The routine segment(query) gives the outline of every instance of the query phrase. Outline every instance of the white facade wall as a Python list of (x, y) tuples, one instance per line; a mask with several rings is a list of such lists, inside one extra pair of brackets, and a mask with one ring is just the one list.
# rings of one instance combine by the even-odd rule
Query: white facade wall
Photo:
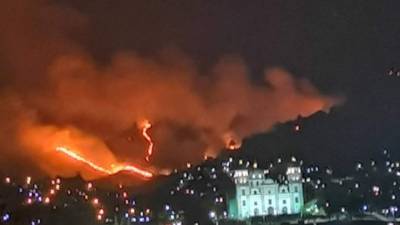
[(256, 169), (254, 170), (249, 170), (236, 170), (234, 173), (234, 178), (236, 186), (236, 199), (239, 219), (244, 219), (255, 216), (277, 215), (292, 214), (296, 214), (300, 213), (301, 208), (304, 204), (302, 184), (301, 181), (301, 170), (294, 170), (295, 174), (300, 171), (300, 175), (288, 174), (288, 184), (279, 184), (271, 179), (265, 178), (263, 170)]

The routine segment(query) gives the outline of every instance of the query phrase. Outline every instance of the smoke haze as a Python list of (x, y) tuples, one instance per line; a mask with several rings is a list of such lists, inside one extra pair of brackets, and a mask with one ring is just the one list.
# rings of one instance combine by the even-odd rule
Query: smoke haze
[[(155, 170), (183, 166), (187, 161), (198, 162), (206, 155), (216, 155), (231, 138), (239, 142), (243, 137), (270, 129), (275, 123), (295, 119), (298, 115), (307, 116), (319, 110), (327, 110), (339, 102), (338, 98), (323, 95), (307, 80), (295, 78), (283, 68), (266, 68), (264, 84), (256, 84), (249, 80), (249, 71), (242, 59), (233, 55), (222, 56), (208, 72), (200, 71), (190, 57), (179, 51), (161, 49), (152, 56), (142, 56), (134, 52), (115, 52), (108, 63), (99, 63), (76, 39), (90, 32), (90, 22), (85, 16), (71, 8), (43, 0), (6, 0), (0, 11), (0, 42), (1, 104), (0, 108), (1, 132), (0, 140), (3, 170), (8, 171), (20, 160), (26, 160), (21, 170), (34, 168), (51, 175), (72, 176), (79, 173), (89, 180), (99, 175), (81, 164), (74, 162), (54, 150), (59, 145), (68, 146), (100, 165), (106, 167), (119, 161), (136, 163)], [(139, 123), (147, 119), (154, 125), (149, 131), (155, 144), (154, 154), (149, 163), (144, 162), (148, 142), (140, 135)]]

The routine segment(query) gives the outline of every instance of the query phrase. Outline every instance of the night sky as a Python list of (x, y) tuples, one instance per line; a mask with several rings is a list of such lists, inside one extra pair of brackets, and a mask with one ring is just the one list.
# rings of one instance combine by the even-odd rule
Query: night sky
[[(358, 133), (368, 133), (367, 137), (372, 136), (389, 137), (378, 144), (383, 146), (389, 142), (395, 145), (393, 136), (399, 124), (398, 117), (400, 110), (400, 77), (387, 77), (387, 71), (392, 68), (399, 68), (400, 49), (399, 2), (395, 1), (312, 1), (253, 1), (245, 3), (241, 1), (223, 1), (213, 2), (195, 1), (175, 3), (156, 1), (149, 3), (133, 1), (99, 1), (88, 3), (76, 1), (72, 5), (90, 17), (93, 29), (90, 36), (80, 38), (99, 60), (106, 60), (110, 53), (120, 50), (134, 50), (146, 55), (151, 54), (161, 48), (177, 48), (192, 56), (200, 67), (206, 68), (220, 56), (226, 54), (240, 55), (250, 67), (252, 79), (257, 83), (262, 79), (262, 70), (267, 66), (282, 66), (298, 76), (307, 78), (320, 89), (327, 93), (334, 93), (345, 97), (346, 101), (339, 111), (346, 116), (343, 126), (354, 120), (354, 126), (351, 135), (359, 137)], [(357, 154), (363, 151), (356, 150)]]
[(106, 60), (113, 52), (132, 50), (145, 54), (153, 54), (161, 48), (177, 48), (189, 54), (201, 66), (206, 67), (223, 54), (236, 54), (242, 56), (254, 71), (254, 79), (257, 80), (257, 74), (267, 66), (281, 65), (294, 72), (310, 79), (317, 87), (330, 92), (342, 93), (349, 98), (364, 96), (370, 92), (388, 68), (398, 67), (399, 50), (399, 18), (397, 1), (336, 1), (332, 2), (310, 1), (293, 2), (289, 1), (254, 1), (245, 4), (240, 1), (223, 1), (213, 2), (193, 1), (181, 3), (167, 3), (163, 1), (154, 1), (150, 3), (120, 0), (111, 2), (107, 1), (86, 2), (78, 1), (60, 1), (77, 9), (90, 19), (90, 34), (74, 35), (100, 60)]
[[(400, 111), (400, 77), (387, 75), (390, 69), (400, 70), (400, 17), (398, 1), (322, 1), (318, 0), (298, 1), (182, 1), (178, 2), (162, 1), (103, 0), (93, 1), (68, 0), (14, 1), (9, 0), (1, 10), (0, 35), (0, 70), (2, 103), (0, 119), (8, 122), (3, 126), (1, 144), (12, 150), (3, 156), (3, 162), (10, 154), (13, 162), (26, 157), (33, 162), (32, 156), (25, 156), (25, 150), (14, 159), (15, 145), (8, 146), (9, 142), (21, 142), (18, 135), (6, 136), (12, 133), (20, 134), (19, 127), (22, 122), (33, 117), (34, 125), (65, 127), (72, 126), (77, 129), (78, 137), (85, 133), (98, 137), (113, 148), (125, 161), (137, 160), (122, 150), (127, 144), (121, 144), (119, 137), (134, 130), (143, 111), (138, 112), (130, 119), (125, 118), (124, 102), (118, 102), (127, 95), (127, 103), (134, 98), (128, 95), (123, 85), (107, 78), (111, 74), (131, 69), (126, 64), (124, 52), (144, 71), (138, 80), (129, 80), (129, 88), (135, 87), (136, 81), (147, 82), (146, 73), (155, 74), (156, 85), (155, 90), (161, 89), (158, 97), (164, 97), (165, 85), (177, 85), (177, 92), (167, 96), (164, 102), (173, 108), (179, 103), (170, 100), (183, 95), (183, 105), (202, 99), (208, 101), (216, 97), (226, 96), (212, 89), (208, 77), (214, 71), (223, 73), (235, 71), (245, 75), (244, 87), (236, 85), (237, 77), (222, 77), (232, 83), (230, 91), (240, 98), (242, 91), (251, 86), (250, 96), (257, 96), (252, 92), (265, 84), (265, 70), (269, 68), (283, 68), (286, 72), (279, 71), (277, 82), (284, 86), (293, 82), (296, 87), (306, 84), (305, 93), (312, 93), (312, 99), (298, 99), (302, 101), (312, 101), (306, 110), (302, 109), (297, 113), (307, 117), (312, 112), (336, 105), (332, 113), (326, 119), (316, 118), (312, 127), (325, 129), (319, 133), (333, 138), (322, 141), (316, 133), (303, 140), (319, 142), (316, 146), (323, 148), (326, 156), (334, 156), (340, 151), (350, 158), (380, 148), (400, 147), (397, 132), (400, 122), (398, 118)], [(263, 128), (255, 125), (257, 117), (253, 114), (233, 116), (226, 126), (214, 127), (204, 122), (201, 114), (215, 114), (211, 121), (219, 121), (221, 106), (195, 114), (186, 109), (160, 116), (162, 110), (150, 110), (153, 105), (149, 103), (146, 116), (159, 123), (154, 128), (155, 139), (161, 142), (171, 137), (172, 141), (165, 146), (171, 149), (178, 143), (183, 144), (177, 148), (205, 148), (204, 134), (207, 141), (214, 140), (226, 127), (240, 130), (240, 138), (270, 130), (272, 122), (283, 122), (296, 118), (295, 104), (289, 107), (292, 114), (279, 117), (279, 113), (260, 117), (260, 121), (267, 121)], [(122, 89), (120, 95), (100, 95), (107, 88), (107, 82)], [(231, 106), (238, 111), (253, 99), (249, 98), (236, 105), (234, 100)], [(331, 149), (326, 146), (338, 142), (353, 149)], [(181, 70), (189, 75), (189, 81), (173, 77)], [(260, 114), (268, 113), (267, 107), (276, 108), (277, 102), (271, 101)], [(172, 62), (158, 61), (160, 55), (167, 58), (172, 55)], [(76, 103), (77, 109), (72, 109), (79, 96), (89, 101)], [(303, 145), (298, 148), (312, 155), (315, 150), (309, 150)], [(222, 69), (217, 66), (223, 56), (231, 60), (223, 61)], [(283, 81), (279, 79), (288, 74), (295, 78)], [(183, 119), (175, 121), (172, 117), (184, 113)], [(264, 144), (256, 142), (256, 149), (263, 148)], [(166, 155), (154, 160), (160, 164)], [(192, 117), (196, 119), (195, 126), (189, 122)], [(343, 100), (340, 105), (332, 98)], [(192, 152), (184, 154), (191, 159)], [(185, 106), (192, 109), (199, 105)], [(143, 140), (136, 147), (146, 144)], [(78, 86), (77, 92), (70, 90)], [(38, 132), (31, 132), (33, 137)], [(191, 95), (192, 88), (196, 94)], [(203, 157), (199, 154), (193, 157)]]
[(174, 216), (182, 213), (188, 222), (174, 224), (218, 224), (218, 211), (230, 203), (226, 197), (234, 186), (227, 176), (234, 169), (251, 167), (270, 170), (280, 184), (285, 182), (282, 165), (301, 165), (306, 200), (317, 199), (328, 211), (329, 219), (345, 220), (346, 224), (366, 211), (388, 216), (398, 217), (400, 155), (400, 0), (337, 0), (333, 1), (311, 0), (296, 1), (290, 0), (144, 1), (132, 0), (1, 0), (0, 5), (0, 175), (4, 185), (0, 185), (0, 222), (26, 221), (30, 224), (40, 224), (39, 218), (54, 224), (89, 223), (88, 215), (95, 224), (108, 223), (118, 216), (123, 220), (141, 218), (151, 224), (159, 219), (168, 221), (183, 220)]
[(330, 2), (312, 1), (254, 1), (245, 4), (241, 1), (225, 1), (211, 2), (195, 1), (175, 3), (156, 1), (149, 3), (122, 0), (110, 2), (106, 1), (86, 2), (65, 0), (65, 4), (71, 5), (90, 17), (91, 29), (90, 35), (77, 36), (99, 60), (106, 60), (113, 52), (121, 50), (133, 50), (149, 56), (161, 48), (178, 48), (194, 58), (199, 66), (206, 68), (223, 54), (239, 54), (251, 68), (253, 78), (256, 82), (260, 80), (262, 70), (267, 66), (283, 66), (296, 75), (309, 78), (318, 88), (330, 93), (337, 93), (346, 97), (349, 105), (357, 105), (368, 111), (360, 110), (360, 114), (386, 113), (395, 114), (398, 109), (395, 104), (399, 102), (398, 85), (399, 79), (385, 77), (385, 73), (392, 67), (398, 68), (400, 55), (399, 47), (400, 27), (398, 23), (400, 16), (397, 9), (400, 5), (397, 1), (334, 1)]

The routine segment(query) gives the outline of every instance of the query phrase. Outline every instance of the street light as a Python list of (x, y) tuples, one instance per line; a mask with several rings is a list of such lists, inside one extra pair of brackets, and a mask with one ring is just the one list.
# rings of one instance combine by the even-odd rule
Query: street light
[(220, 224), (218, 222), (218, 217), (215, 211), (210, 211), (209, 213), (209, 217), (216, 225)]

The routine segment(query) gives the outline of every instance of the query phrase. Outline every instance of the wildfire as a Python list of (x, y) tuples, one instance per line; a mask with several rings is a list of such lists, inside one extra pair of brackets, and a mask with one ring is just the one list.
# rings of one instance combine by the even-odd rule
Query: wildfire
[(145, 158), (147, 162), (148, 161), (149, 161), (151, 156), (153, 152), (154, 144), (151, 137), (148, 133), (148, 131), (152, 126), (152, 124), (147, 120), (145, 120), (142, 124), (142, 134), (145, 139), (146, 139), (149, 144), (147, 151), (147, 154)]
[(227, 143), (227, 146), (226, 147), (230, 150), (236, 150), (240, 148), (241, 144), (236, 141), (232, 139)]
[(87, 165), (93, 169), (99, 172), (109, 175), (115, 174), (121, 171), (125, 171), (134, 173), (140, 175), (145, 178), (150, 178), (154, 175), (150, 172), (131, 165), (117, 164), (119, 165), (111, 165), (111, 169), (108, 169), (98, 165), (90, 160), (83, 157), (69, 148), (59, 146), (61, 147), (56, 147), (56, 151), (58, 151), (68, 156), (73, 159), (83, 163)]
[(224, 135), (225, 147), (229, 150), (236, 150), (240, 148), (241, 146), (241, 142), (239, 138), (233, 133), (228, 133)]

